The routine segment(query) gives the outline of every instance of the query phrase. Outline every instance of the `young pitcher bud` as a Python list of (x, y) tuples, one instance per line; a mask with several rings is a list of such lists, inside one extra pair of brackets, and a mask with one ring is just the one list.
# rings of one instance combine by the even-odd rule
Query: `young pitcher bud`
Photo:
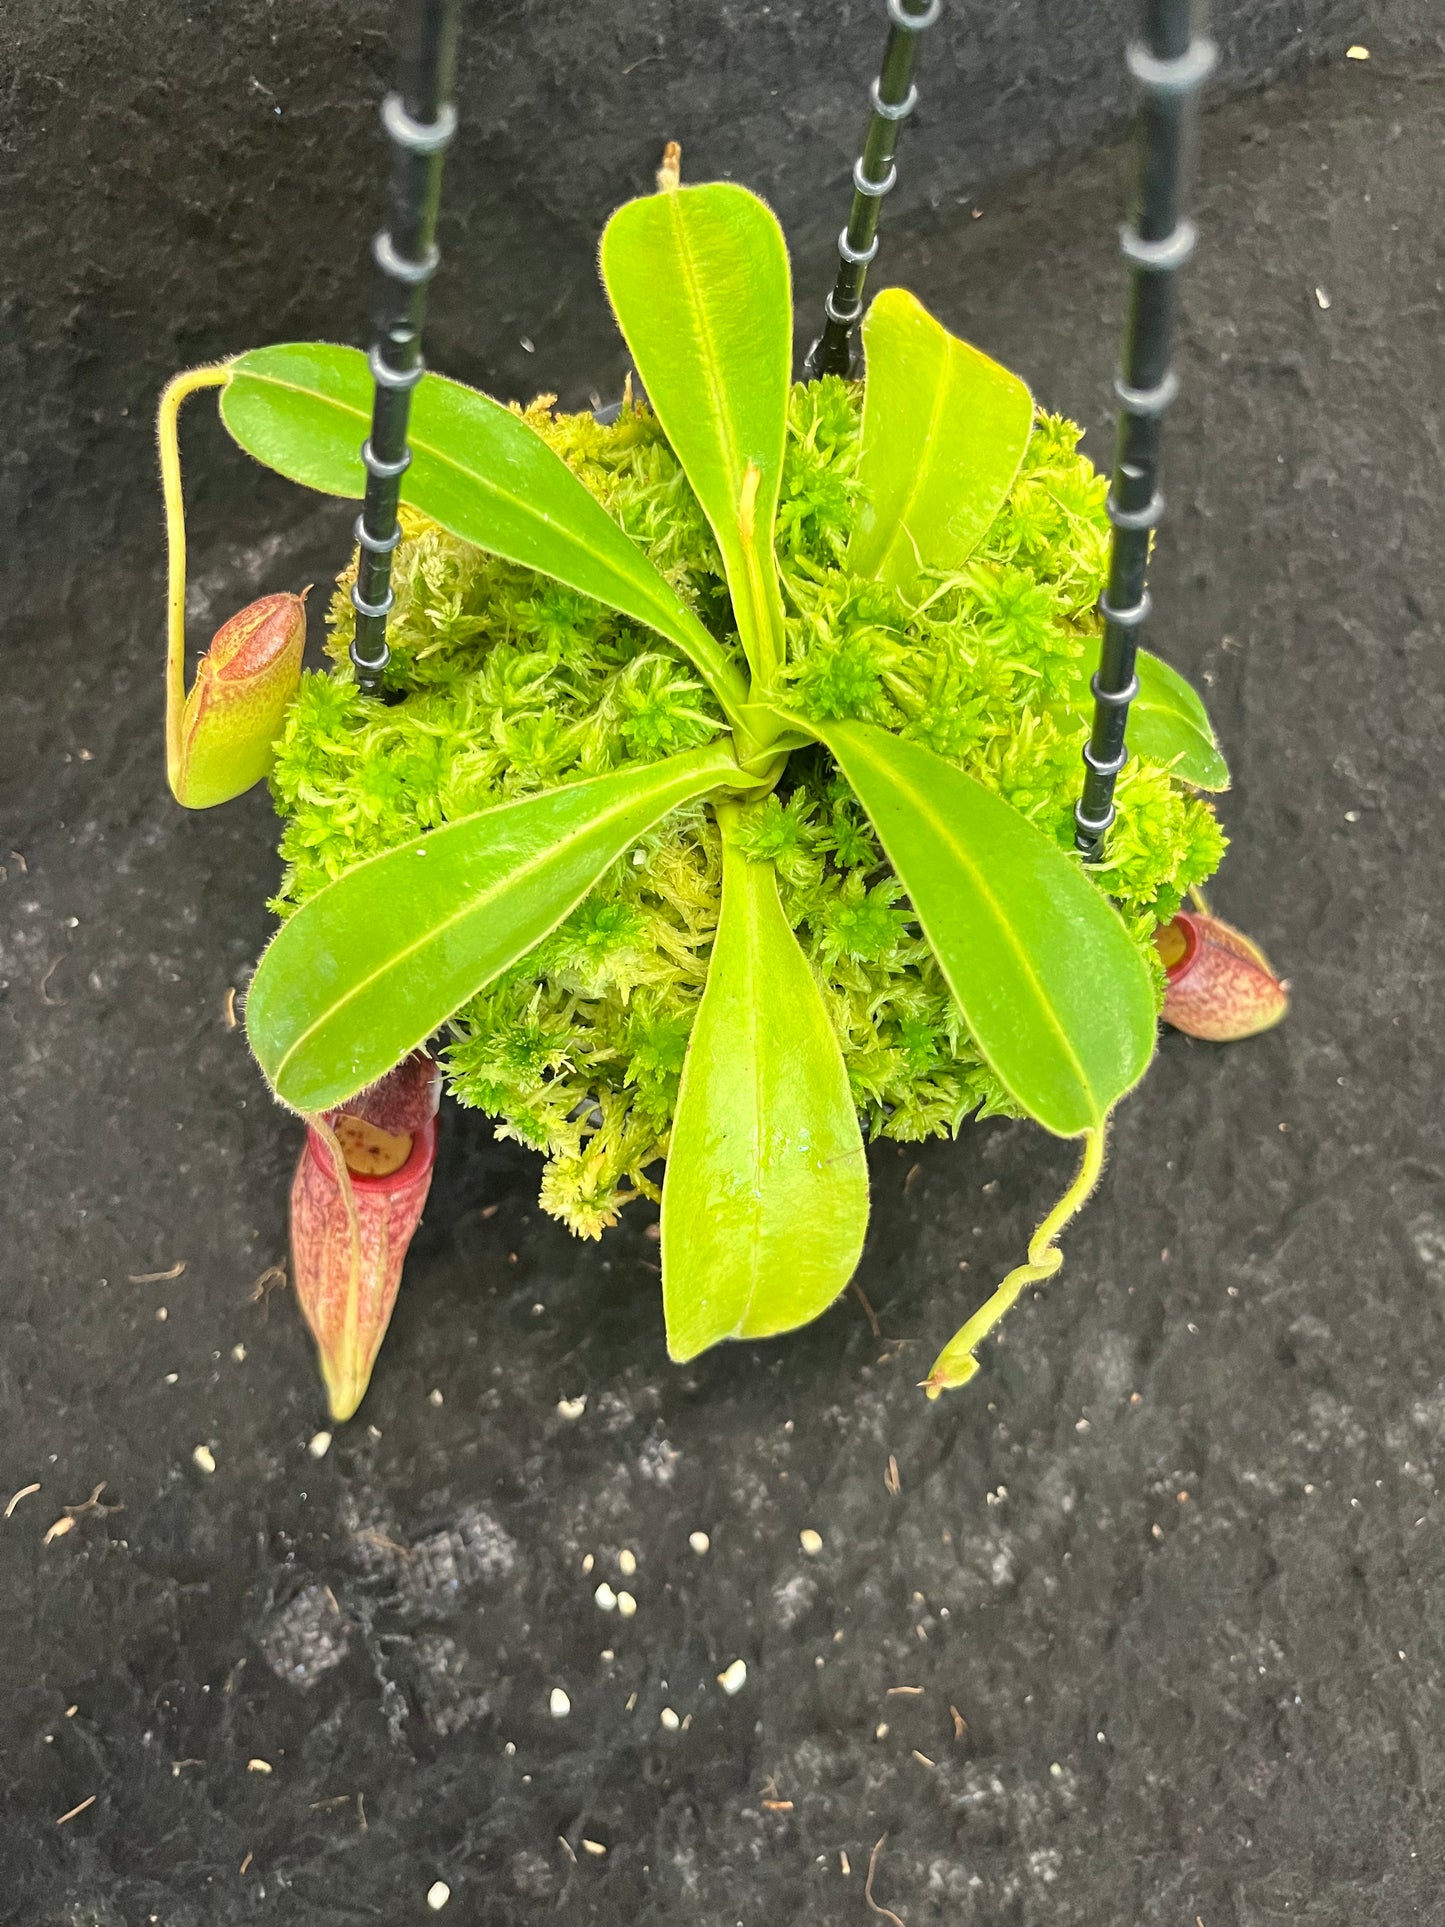
[(286, 711), (299, 682), (306, 635), (304, 599), (288, 592), (261, 598), (235, 614), (217, 631), (201, 660), (184, 708), (168, 778), (177, 801), (189, 808), (209, 808), (241, 795), (269, 773)]
[(1155, 943), (1168, 974), (1163, 1020), (1189, 1035), (1208, 1041), (1235, 1041), (1258, 1034), (1278, 1023), (1288, 1011), (1288, 993), (1259, 948), (1240, 932), (1212, 915), (1182, 909), (1171, 921), (1155, 930)]

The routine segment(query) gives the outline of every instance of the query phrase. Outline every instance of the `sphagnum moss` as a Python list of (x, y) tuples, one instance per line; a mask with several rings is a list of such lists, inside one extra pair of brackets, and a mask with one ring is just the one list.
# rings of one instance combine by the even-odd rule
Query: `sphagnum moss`
[[(353, 611), (340, 591), (331, 608), (332, 673), (306, 675), (290, 716), (272, 780), (287, 870), (274, 907), (284, 916), (353, 863), (489, 804), (698, 746), (725, 726), (713, 698), (672, 645), (598, 604), (412, 518), (396, 557), (389, 685), (406, 699), (386, 708), (358, 696), (347, 659)], [(792, 705), (814, 719), (861, 718), (916, 738), (993, 788), (1069, 850), (1085, 720), (1064, 704), (1098, 638), (1097, 600), (1107, 557), (1106, 483), (1077, 450), (1078, 428), (1040, 414), (1009, 501), (962, 572), (928, 580), (919, 608), (846, 571), (847, 544), (856, 516), (861, 390), (832, 378), (794, 389), (776, 549), (789, 606), (787, 679)], [(540, 1201), (577, 1234), (598, 1237), (633, 1195), (655, 1196), (686, 1044), (703, 986), (720, 894), (717, 828), (701, 804), (671, 816), (622, 860), (548, 940), (453, 1019), (444, 1059), (451, 1091), (547, 1158)], [(778, 791), (745, 812), (746, 847), (776, 862), (784, 908), (820, 978), (866, 1130), (903, 1141), (953, 1133), (968, 1115), (1018, 1114), (976, 1049), (860, 807), (821, 749), (794, 752)], [(720, 558), (701, 512), (653, 416), (631, 405), (608, 427), (585, 415), (554, 415), (543, 397), (525, 415), (740, 660)], [(1136, 756), (1121, 779), (1109, 863), (1097, 872), (1158, 978), (1151, 934), (1218, 865), (1225, 843), (1212, 809), (1158, 763)]]

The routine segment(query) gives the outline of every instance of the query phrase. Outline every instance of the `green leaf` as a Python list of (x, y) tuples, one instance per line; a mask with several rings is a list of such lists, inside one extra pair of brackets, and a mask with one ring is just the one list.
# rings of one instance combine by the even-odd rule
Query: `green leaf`
[(906, 593), (914, 587), (922, 567), (949, 571), (959, 568), (995, 519), (1012, 487), (1032, 429), (1033, 403), (1027, 387), (1012, 372), (946, 331), (907, 290), (888, 288), (875, 297), (862, 328), (867, 374), (859, 476), (866, 504), (850, 546), (849, 567)]
[(609, 220), (601, 241), (601, 272), (649, 400), (718, 539), (743, 646), (758, 682), (768, 687), (783, 657), (783, 612), (772, 544), (783, 459), (792, 356), (790, 275), (786, 247), (776, 218), (758, 198), (735, 184), (718, 183), (664, 191), (623, 205)]
[(837, 722), (814, 726), (863, 803), (977, 1044), (1001, 1082), (1023, 1109), (1056, 1135), (1072, 1136), (1099, 1125), (1118, 1098), (1139, 1080), (1154, 1050), (1157, 1015), (1148, 971), (1116, 910), (1069, 856), (1000, 797), (926, 748), (869, 724)]
[(781, 909), (774, 865), (746, 860), (731, 841), (728, 806), (723, 806), (723, 889), (721, 915), (706, 986), (685, 1059), (666, 1169), (661, 1224), (663, 1291), (670, 1356), (683, 1362), (724, 1338), (761, 1338), (800, 1326), (820, 1314), (846, 1286), (861, 1253), (868, 1217), (868, 1179), (861, 1134), (839, 1045), (814, 976)]
[[(546, 442), (515, 413), (475, 390), (428, 373), (414, 391), (409, 432), (412, 460), (402, 479), (401, 499), (468, 543), (546, 574), (670, 638), (697, 667), (726, 708), (742, 696), (742, 679), (717, 643), (652, 564)], [(322, 343), (301, 343), (256, 350), (233, 361), (220, 404), (223, 421), (235, 440), (257, 460), (305, 486), (343, 497), (362, 498), (366, 478), (359, 451), (370, 429), (373, 387), (366, 357), (358, 350)]]
[(781, 713), (774, 704), (762, 702), (746, 702), (738, 706), (735, 726), (739, 731), (746, 730), (753, 740), (766, 744), (769, 756), (782, 755), (816, 741), (816, 734), (808, 720), (791, 714), (784, 725)]
[[(1219, 792), (1229, 788), (1230, 776), (1202, 700), (1190, 684), (1162, 659), (1140, 650), (1135, 661), (1140, 690), (1129, 710), (1126, 742), (1131, 751), (1169, 766), (1175, 776), (1204, 791)], [(1068, 703), (1070, 710), (1091, 718), (1094, 707), (1087, 666), (1080, 662)]]
[(724, 742), (701, 750), (552, 790), (461, 819), (357, 865), (308, 901), (280, 930), (262, 957), (247, 999), (245, 1020), (252, 1049), (281, 1101), (304, 1113), (330, 1109), (378, 1079), (559, 924), (614, 861), (667, 812), (713, 788), (744, 782)]

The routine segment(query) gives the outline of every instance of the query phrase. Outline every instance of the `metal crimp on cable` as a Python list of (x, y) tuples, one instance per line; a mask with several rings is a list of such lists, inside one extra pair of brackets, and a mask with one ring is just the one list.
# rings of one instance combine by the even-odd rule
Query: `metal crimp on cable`
[(385, 97), (381, 112), (383, 127), (394, 144), (411, 152), (427, 156), (445, 150), (456, 134), (458, 119), (454, 105), (448, 101), (441, 106), (435, 120), (429, 123), (417, 121), (409, 114), (400, 93), (392, 92)]
[(1130, 706), (1140, 690), (1136, 669), (1139, 636), (1151, 613), (1146, 581), (1151, 537), (1165, 510), (1159, 475), (1163, 416), (1178, 391), (1178, 378), (1170, 366), (1177, 270), (1192, 256), (1198, 231), (1181, 206), (1198, 92), (1215, 63), (1215, 47), (1206, 37), (1192, 33), (1192, 0), (1143, 0), (1144, 34), (1127, 48), (1127, 68), (1141, 89), (1139, 177), (1135, 207), (1121, 232), (1121, 251), (1131, 270), (1132, 285), (1120, 375), (1115, 386), (1120, 407), (1114, 466), (1107, 503), (1112, 536), (1106, 587), (1098, 599), (1102, 630), (1099, 664), (1091, 684), (1095, 700), (1091, 732), (1083, 753), (1084, 779), (1075, 810), (1075, 845), (1087, 860), (1098, 861), (1115, 814), (1115, 788), (1128, 759), (1127, 728)]
[(435, 237), (444, 153), (456, 134), (457, 114), (452, 99), (460, 0), (411, 0), (406, 26), (407, 53), (399, 85), (383, 101), (380, 118), (393, 150), (387, 221), (371, 242), (379, 283), (375, 330), (367, 361), (373, 381), (372, 426), (362, 453), (367, 476), (363, 508), (355, 526), (358, 549), (356, 580), (351, 593), (356, 625), (350, 655), (361, 691), (380, 696), (389, 659), (386, 625), (395, 600), (391, 579), (392, 557), (400, 538), (398, 515), (401, 480), (410, 463), (408, 431), (412, 393), (426, 372), (421, 347), (427, 287), (441, 260)]
[(878, 253), (881, 202), (897, 181), (895, 150), (903, 122), (915, 111), (919, 93), (913, 79), (919, 36), (940, 17), (941, 0), (911, 6), (910, 0), (885, 0), (889, 26), (880, 72), (869, 88), (870, 114), (863, 149), (852, 170), (853, 195), (849, 218), (839, 240), (839, 265), (833, 288), (824, 301), (824, 330), (810, 349), (804, 363), (804, 377), (811, 380), (830, 374), (848, 376), (855, 372), (854, 333), (863, 314), (863, 293), (868, 269)]

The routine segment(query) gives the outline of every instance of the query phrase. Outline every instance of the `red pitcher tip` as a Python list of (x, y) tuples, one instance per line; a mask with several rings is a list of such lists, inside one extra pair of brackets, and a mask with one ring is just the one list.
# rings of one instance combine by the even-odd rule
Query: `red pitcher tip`
[(1289, 1007), (1288, 993), (1259, 948), (1244, 934), (1218, 918), (1202, 912), (1183, 910), (1155, 932), (1155, 943), (1168, 974), (1163, 1019), (1184, 1033), (1208, 1041), (1235, 1041), (1261, 1033), (1281, 1021)]
[(316, 1344), (333, 1420), (350, 1419), (364, 1396), (397, 1297), (406, 1253), (422, 1214), (435, 1165), (437, 1122), (432, 1114), (421, 1122), (399, 1168), (384, 1175), (354, 1175), (335, 1154), (336, 1138), (330, 1128), (310, 1126), (291, 1190), (291, 1235), (296, 1294)]

